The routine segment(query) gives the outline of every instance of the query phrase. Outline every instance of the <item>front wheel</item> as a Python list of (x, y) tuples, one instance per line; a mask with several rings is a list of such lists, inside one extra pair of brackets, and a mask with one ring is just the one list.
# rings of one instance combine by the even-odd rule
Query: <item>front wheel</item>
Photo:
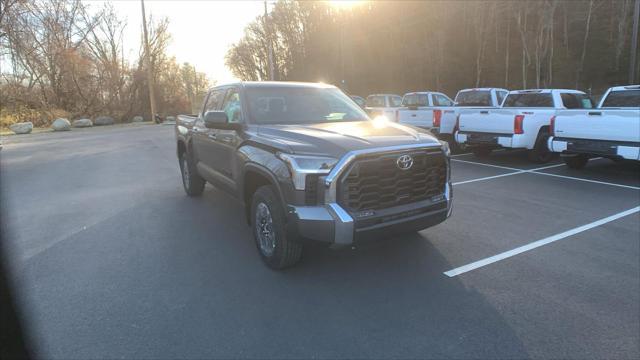
[(205, 185), (205, 180), (198, 174), (194, 164), (190, 156), (185, 152), (180, 156), (180, 164), (183, 186), (187, 195), (192, 197), (199, 196), (203, 193)]
[(586, 155), (580, 154), (581, 155), (563, 157), (563, 159), (565, 163), (569, 168), (574, 169), (582, 169), (587, 163), (589, 159)]
[(302, 244), (298, 239), (286, 237), (284, 209), (273, 187), (267, 185), (259, 188), (253, 195), (251, 209), (251, 221), (255, 240), (258, 251), (263, 261), (270, 267), (274, 269), (282, 269), (294, 265), (300, 260), (302, 252)]

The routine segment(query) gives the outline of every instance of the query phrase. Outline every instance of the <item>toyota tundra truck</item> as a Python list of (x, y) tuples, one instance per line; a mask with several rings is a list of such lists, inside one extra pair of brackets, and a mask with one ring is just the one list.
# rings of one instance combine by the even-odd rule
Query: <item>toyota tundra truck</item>
[(551, 122), (551, 136), (548, 141), (548, 146), (551, 151), (559, 153), (568, 167), (578, 169), (583, 168), (591, 157), (604, 157), (612, 159), (640, 160), (640, 85), (631, 85), (614, 87), (607, 90), (596, 109), (584, 110), (570, 110), (560, 111)]
[(198, 115), (179, 115), (175, 127), (177, 151), (184, 189), (189, 196), (201, 196), (207, 182), (219, 189), (229, 192), (244, 205), (246, 221), (252, 229), (254, 239), (259, 255), (268, 266), (277, 269), (292, 265), (299, 261), (305, 240), (315, 240), (339, 246), (348, 246), (368, 238), (416, 231), (441, 223), (450, 216), (452, 200), (448, 145), (424, 131), (379, 118), (373, 120), (346, 95), (336, 87), (324, 84), (281, 82), (243, 82), (213, 88), (209, 92)]
[(500, 109), (479, 109), (460, 114), (458, 121), (458, 130), (455, 136), (457, 142), (471, 148), (472, 152), (479, 157), (486, 157), (495, 149), (499, 148), (516, 149), (527, 149), (529, 158), (532, 162), (543, 163), (550, 161), (554, 154), (547, 148), (547, 141), (550, 135), (550, 127), (552, 119), (556, 116), (558, 111), (564, 109), (585, 109), (592, 108), (592, 101), (585, 93), (575, 90), (553, 89), (515, 90), (509, 92)]

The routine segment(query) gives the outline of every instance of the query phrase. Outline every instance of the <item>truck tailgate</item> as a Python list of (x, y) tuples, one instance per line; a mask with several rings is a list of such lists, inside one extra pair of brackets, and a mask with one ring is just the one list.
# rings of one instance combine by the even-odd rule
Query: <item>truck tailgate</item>
[(418, 108), (414, 110), (410, 109), (400, 109), (398, 112), (398, 122), (404, 124), (425, 128), (431, 128), (433, 124), (433, 110), (429, 108)]
[(492, 133), (513, 134), (514, 118), (518, 112), (514, 110), (495, 109), (493, 110), (481, 110), (464, 112), (460, 114), (459, 121), (459, 130), (463, 132), (477, 132)]
[(613, 109), (609, 110), (594, 109), (590, 110), (573, 110), (559, 111), (556, 117), (554, 133), (557, 137), (602, 140), (632, 142), (640, 142), (640, 110)]

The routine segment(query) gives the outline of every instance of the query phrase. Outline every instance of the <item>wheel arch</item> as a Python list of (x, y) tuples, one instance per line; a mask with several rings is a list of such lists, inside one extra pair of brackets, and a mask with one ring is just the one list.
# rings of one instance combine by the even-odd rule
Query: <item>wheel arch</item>
[(241, 178), (242, 182), (239, 188), (240, 192), (240, 198), (243, 202), (245, 206), (245, 216), (248, 224), (250, 222), (251, 200), (253, 195), (258, 188), (265, 185), (270, 185), (274, 187), (283, 207), (286, 212), (286, 202), (279, 182), (274, 174), (265, 167), (256, 163), (246, 163), (243, 169), (243, 173)]

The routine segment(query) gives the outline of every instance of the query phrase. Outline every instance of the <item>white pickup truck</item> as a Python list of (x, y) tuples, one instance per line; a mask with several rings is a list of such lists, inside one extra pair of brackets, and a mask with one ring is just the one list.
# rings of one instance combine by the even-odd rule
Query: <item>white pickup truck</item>
[(590, 157), (599, 156), (615, 159), (640, 160), (640, 85), (611, 87), (604, 95), (596, 109), (586, 110), (573, 110), (559, 111), (551, 124), (551, 136), (548, 140), (548, 149), (554, 152), (559, 152), (569, 168), (579, 169), (585, 166)]
[(455, 123), (454, 101), (450, 99), (447, 95), (437, 92), (425, 91), (427, 92), (414, 92), (405, 94), (402, 99), (402, 107), (397, 112), (397, 122), (426, 129), (439, 128), (443, 117), (450, 117)]
[(402, 105), (402, 97), (394, 94), (373, 94), (366, 97), (365, 110), (370, 116), (372, 118), (379, 116), (385, 116), (389, 120), (395, 120), (397, 111)]
[(583, 92), (575, 90), (553, 89), (515, 90), (509, 92), (500, 109), (475, 110), (464, 113), (459, 116), (458, 124), (459, 128), (454, 137), (459, 144), (470, 147), (474, 154), (479, 157), (484, 157), (489, 155), (493, 149), (500, 148), (529, 149), (529, 159), (534, 162), (541, 163), (550, 161), (554, 155), (547, 147), (547, 140), (550, 135), (550, 125), (552, 118), (556, 115), (558, 110), (567, 109), (587, 109), (593, 107), (591, 99)]

